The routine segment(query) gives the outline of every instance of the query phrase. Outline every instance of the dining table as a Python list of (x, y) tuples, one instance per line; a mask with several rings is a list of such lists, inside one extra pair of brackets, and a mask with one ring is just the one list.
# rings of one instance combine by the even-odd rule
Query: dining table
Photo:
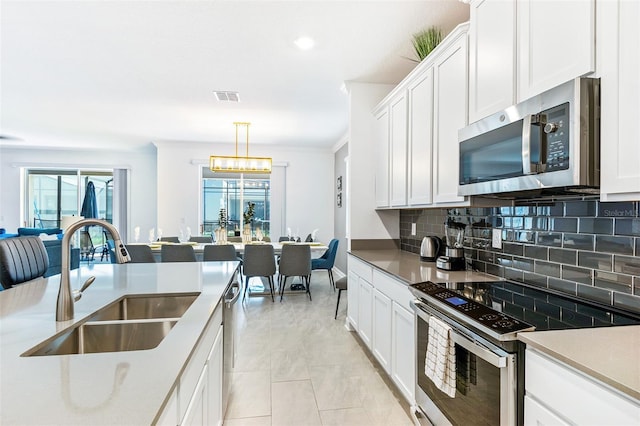
[[(274, 242), (266, 242), (254, 241), (247, 244), (270, 244), (273, 246), (275, 255), (281, 254), (283, 246), (287, 244), (306, 245), (310, 245), (311, 255), (312, 258), (318, 258), (322, 256), (329, 247), (321, 242), (296, 242), (292, 241)], [(202, 261), (203, 257), (204, 247), (208, 244), (192, 242), (183, 242), (177, 243), (160, 241), (149, 243), (129, 243), (132, 244), (143, 244), (150, 247), (157, 263), (161, 263), (161, 250), (163, 245), (189, 245), (193, 246), (197, 261)], [(270, 296), (270, 292), (268, 289), (268, 284), (266, 279), (258, 279), (256, 276), (250, 285), (248, 295), (251, 297), (261, 297)], [(239, 255), (243, 255), (246, 244), (238, 242), (228, 242), (225, 244), (232, 244)], [(285, 293), (300, 292), (299, 290), (296, 291), (285, 291)], [(210, 244), (218, 244), (214, 242)]]

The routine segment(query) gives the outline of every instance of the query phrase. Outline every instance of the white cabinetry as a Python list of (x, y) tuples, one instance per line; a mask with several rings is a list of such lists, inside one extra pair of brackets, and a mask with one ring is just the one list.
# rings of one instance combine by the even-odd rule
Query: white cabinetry
[(391, 372), (391, 349), (392, 303), (391, 299), (377, 289), (373, 289), (373, 331), (372, 350), (374, 355), (387, 373)]
[(371, 348), (372, 344), (373, 324), (373, 288), (371, 284), (362, 277), (358, 277), (358, 284), (356, 289), (358, 292), (358, 332), (363, 341), (368, 348)]
[(380, 208), (418, 206), (448, 207), (469, 205), (469, 200), (457, 195), (458, 179), (458, 130), (467, 124), (467, 76), (468, 70), (467, 47), (467, 36), (468, 24), (461, 24), (380, 103), (374, 111), (377, 123), (377, 140), (376, 206)]
[(376, 148), (376, 161), (377, 159), (375, 178), (375, 198), (377, 207), (389, 207), (389, 178), (390, 180), (389, 165), (389, 110), (385, 107), (376, 114), (376, 140), (375, 144)]
[(517, 0), (517, 15), (518, 53), (517, 58), (518, 80), (518, 100), (524, 100), (572, 79), (595, 71), (595, 0), (567, 1), (545, 0)]
[(351, 269), (351, 262), (349, 262), (349, 270), (347, 275), (348, 277), (348, 283), (352, 283), (348, 286), (357, 291), (347, 291), (347, 323), (350, 330), (358, 330), (358, 309), (359, 311), (358, 302), (359, 297), (358, 286), (358, 276)]
[(469, 41), (470, 45), (469, 90), (469, 122), (474, 122), (485, 117), (510, 106), (515, 103), (515, 81), (516, 71), (515, 67), (516, 41), (516, 0), (477, 0), (470, 3), (470, 22)]
[(459, 155), (458, 130), (467, 125), (467, 71), (468, 67), (467, 40), (467, 33), (463, 32), (451, 40), (451, 44), (436, 57), (434, 65), (434, 156), (434, 202), (439, 203), (459, 203), (466, 200), (457, 194), (459, 178)]
[[(348, 310), (348, 317), (352, 327), (357, 330), (362, 340), (408, 401), (413, 404), (415, 397), (415, 352), (414, 348), (415, 336), (414, 316), (410, 309), (410, 302), (413, 298), (406, 284), (378, 270), (367, 263), (349, 255), (348, 261), (349, 273), (349, 292), (357, 292), (357, 304), (355, 308), (349, 301)], [(351, 318), (358, 317), (358, 323), (354, 324)]]
[(407, 102), (405, 93), (401, 92), (397, 97), (392, 100), (390, 107), (390, 128), (389, 132), (390, 136), (390, 175), (391, 179), (390, 184), (391, 195), (390, 203), (392, 207), (399, 206), (403, 206), (407, 204)]
[(525, 359), (525, 402), (524, 425), (562, 424), (623, 425), (640, 424), (640, 402), (613, 390), (597, 380), (583, 374), (577, 370), (534, 349), (527, 348)]
[(415, 80), (411, 81), (408, 87), (408, 101), (409, 105), (408, 138), (408, 202), (409, 206), (426, 205), (432, 204), (432, 134), (433, 112), (433, 76), (432, 67), (428, 68), (416, 76)]
[(177, 384), (158, 419), (157, 425), (222, 425), (222, 419), (223, 341), (222, 307), (218, 306), (214, 312), (200, 341), (192, 353), (191, 358), (181, 375), (177, 380)]
[(393, 302), (392, 313), (392, 329), (391, 334), (392, 340), (391, 345), (392, 349), (391, 360), (392, 360), (391, 371), (392, 379), (405, 396), (408, 401), (413, 401), (415, 396), (415, 350), (413, 350), (415, 343), (415, 336), (414, 313), (404, 308), (398, 302)]
[(640, 35), (640, 3), (636, 1), (612, 0), (598, 2), (598, 52), (598, 72), (601, 82), (601, 200), (607, 201), (640, 200), (640, 131), (638, 125), (640, 118)]

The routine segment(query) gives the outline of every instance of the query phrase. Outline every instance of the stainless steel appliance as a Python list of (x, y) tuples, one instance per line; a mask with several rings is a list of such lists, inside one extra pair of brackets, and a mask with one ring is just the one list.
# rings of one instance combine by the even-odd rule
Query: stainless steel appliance
[(466, 262), (464, 256), (464, 249), (463, 242), (466, 225), (455, 221), (450, 218), (445, 224), (446, 243), (445, 256), (441, 256), (436, 259), (436, 265), (439, 269), (455, 271), (460, 270), (464, 270), (466, 267)]
[(420, 260), (425, 261), (431, 262), (435, 261), (440, 251), (441, 244), (441, 240), (437, 237), (433, 236), (427, 236), (423, 238), (420, 249)]
[(597, 193), (600, 182), (600, 110), (600, 79), (580, 78), (568, 82), (548, 91), (487, 117), (459, 130), (459, 195), (480, 195), (492, 197), (530, 197), (536, 195), (571, 193)]
[[(434, 425), (523, 425), (524, 367), (524, 344), (516, 340), (517, 333), (535, 330), (563, 329), (633, 324), (640, 324), (640, 316), (592, 304), (582, 300), (569, 298), (547, 290), (507, 281), (434, 284), (428, 281), (409, 286), (410, 290), (417, 298), (412, 303), (416, 320), (416, 397), (418, 417), (426, 417)], [(450, 397), (438, 389), (425, 373), (426, 351), (429, 338), (429, 316), (434, 316), (452, 327), (451, 337), (455, 347), (456, 381), (455, 398)]]
[(227, 288), (224, 295), (223, 318), (223, 394), (222, 401), (223, 419), (226, 412), (230, 391), (232, 374), (235, 363), (236, 346), (235, 337), (235, 328), (236, 304), (242, 294), (242, 290), (240, 285), (237, 280), (238, 274), (237, 270), (233, 280)]

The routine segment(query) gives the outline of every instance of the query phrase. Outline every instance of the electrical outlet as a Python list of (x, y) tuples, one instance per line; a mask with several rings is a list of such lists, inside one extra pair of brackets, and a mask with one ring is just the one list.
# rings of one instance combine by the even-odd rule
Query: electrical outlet
[(414, 236), (417, 234), (416, 223), (412, 223), (411, 226), (411, 235)]
[(492, 229), (492, 247), (494, 248), (498, 248), (498, 249), (502, 248), (502, 231), (499, 229)]

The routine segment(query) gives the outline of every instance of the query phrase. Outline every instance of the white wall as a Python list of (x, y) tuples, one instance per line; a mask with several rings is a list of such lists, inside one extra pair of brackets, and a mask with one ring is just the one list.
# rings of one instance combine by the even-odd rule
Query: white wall
[(149, 229), (155, 226), (156, 220), (156, 158), (154, 146), (150, 146), (141, 150), (129, 151), (81, 150), (22, 148), (0, 147), (0, 227), (6, 228), (8, 233), (14, 233), (23, 223), (24, 218), (20, 217), (20, 206), (22, 194), (21, 183), (21, 167), (41, 167), (102, 169), (125, 168), (130, 170), (130, 191), (129, 226), (128, 235), (132, 236), (134, 224), (140, 225), (142, 229)]
[[(250, 155), (272, 157), (274, 163), (288, 163), (286, 170), (286, 226), (294, 230), (298, 229), (302, 239), (314, 229), (319, 228), (318, 239), (327, 242), (333, 237), (333, 204), (334, 199), (333, 182), (333, 169), (334, 159), (331, 149), (307, 149), (286, 147), (264, 146), (253, 143), (250, 147)], [(158, 189), (158, 227), (162, 228), (164, 235), (179, 235), (180, 227), (189, 226), (194, 234), (199, 231), (200, 217), (200, 168), (208, 163), (209, 154), (234, 155), (234, 144), (201, 144), (170, 142), (157, 142)]]
[(394, 85), (349, 82), (348, 86), (350, 98), (349, 159), (349, 177), (347, 181), (349, 188), (349, 216), (348, 220), (349, 240), (357, 239), (399, 239), (399, 210), (376, 211), (375, 194), (375, 174), (376, 160), (374, 131), (376, 127), (372, 109), (396, 86)]

